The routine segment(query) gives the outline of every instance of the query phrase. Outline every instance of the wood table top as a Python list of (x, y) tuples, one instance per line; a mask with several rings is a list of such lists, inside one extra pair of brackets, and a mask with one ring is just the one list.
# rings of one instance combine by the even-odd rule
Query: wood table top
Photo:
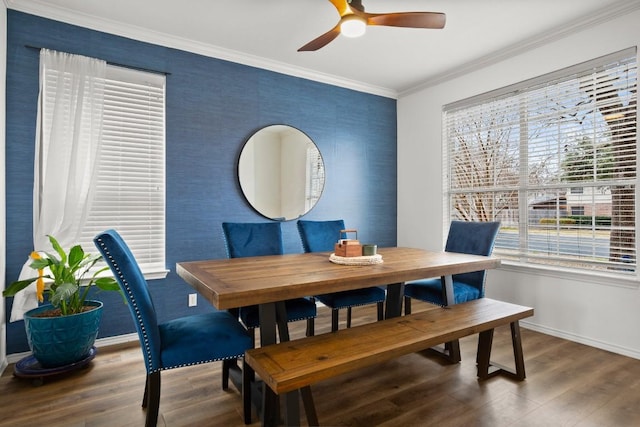
[(355, 266), (339, 265), (329, 261), (330, 252), (304, 253), (228, 259), (217, 259), (177, 263), (177, 274), (220, 310), (250, 305), (281, 301), (294, 298), (397, 283), (426, 278), (497, 268), (501, 264), (498, 258), (447, 252), (436, 252), (413, 248), (395, 247), (378, 248), (378, 254), (382, 255), (383, 263), (379, 264)]

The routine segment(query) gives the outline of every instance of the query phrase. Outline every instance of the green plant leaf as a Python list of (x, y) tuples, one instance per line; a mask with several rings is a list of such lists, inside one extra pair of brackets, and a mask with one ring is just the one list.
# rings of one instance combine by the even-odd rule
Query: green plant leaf
[(15, 296), (15, 294), (25, 288), (38, 279), (38, 276), (33, 278), (27, 279), (20, 281), (16, 281), (12, 283), (8, 286), (6, 288), (3, 292), (3, 297), (8, 297)]
[(82, 260), (78, 265), (78, 269), (82, 268), (85, 272), (91, 269), (97, 262), (102, 260), (102, 256), (98, 254), (85, 254), (83, 259)]
[(58, 286), (56, 290), (50, 297), (50, 301), (53, 305), (57, 307), (61, 305), (64, 301), (70, 298), (75, 294), (76, 294), (79, 288), (75, 283), (63, 283)]
[[(97, 277), (103, 272), (109, 270), (109, 266), (93, 270), (94, 265), (103, 259), (102, 255), (85, 253), (80, 245), (73, 246), (67, 254), (53, 236), (49, 235), (49, 240), (55, 252), (39, 252), (41, 257), (33, 260), (29, 265), (36, 270), (45, 270), (48, 274), (41, 276), (48, 281), (45, 290), (48, 301), (55, 307), (60, 309), (63, 316), (81, 312), (90, 288), (95, 285), (101, 290), (119, 292), (126, 305), (126, 297), (113, 277)], [(3, 296), (10, 297), (22, 290), (38, 279), (38, 277), (16, 281), (8, 285), (3, 292)], [(84, 280), (86, 274), (92, 274), (91, 279)], [(80, 286), (84, 283), (88, 286)]]
[[(49, 235), (48, 236), (49, 240), (52, 246), (56, 252), (57, 252), (60, 257), (60, 263), (65, 264), (67, 260), (67, 255), (58, 242), (53, 236)], [(56, 258), (54, 257), (49, 257), (52, 258)]]
[(46, 258), (39, 258), (41, 259), (36, 259), (31, 262), (30, 267), (37, 270), (38, 269), (43, 269), (49, 267), (50, 263), (50, 260)]
[(103, 277), (95, 280), (95, 285), (102, 290), (109, 291), (119, 291), (120, 287), (118, 283), (112, 278), (107, 277)]
[(76, 271), (79, 267), (85, 257), (84, 251), (79, 244), (71, 248), (68, 257), (68, 263), (71, 270)]

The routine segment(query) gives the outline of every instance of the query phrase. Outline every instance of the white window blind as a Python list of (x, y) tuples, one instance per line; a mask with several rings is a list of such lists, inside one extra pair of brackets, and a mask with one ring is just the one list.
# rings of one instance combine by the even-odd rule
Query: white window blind
[(114, 228), (123, 236), (132, 251), (142, 270), (150, 278), (155, 274), (164, 274), (166, 269), (165, 260), (165, 76), (157, 74), (108, 65), (105, 91), (102, 142), (99, 155), (97, 184), (80, 242), (84, 248), (93, 248), (94, 236), (108, 228)]
[(445, 220), (502, 221), (494, 252), (504, 259), (568, 269), (609, 272), (615, 274), (634, 275), (636, 270), (636, 202), (637, 78), (636, 49), (632, 48), (525, 82), (445, 106), (443, 114)]

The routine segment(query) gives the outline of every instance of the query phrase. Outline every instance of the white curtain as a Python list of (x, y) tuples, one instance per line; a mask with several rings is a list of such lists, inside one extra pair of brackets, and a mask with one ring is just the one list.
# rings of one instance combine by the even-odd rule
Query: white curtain
[[(38, 251), (52, 251), (47, 235), (54, 235), (64, 249), (75, 245), (90, 207), (95, 179), (96, 164), (101, 140), (106, 62), (97, 59), (42, 49), (40, 53), (40, 86), (35, 148), (33, 200), (33, 250)], [(25, 312), (38, 306), (34, 284), (15, 296), (10, 321), (21, 320)], [(20, 280), (35, 277), (38, 273), (29, 267), (31, 260), (27, 260), (21, 271)]]

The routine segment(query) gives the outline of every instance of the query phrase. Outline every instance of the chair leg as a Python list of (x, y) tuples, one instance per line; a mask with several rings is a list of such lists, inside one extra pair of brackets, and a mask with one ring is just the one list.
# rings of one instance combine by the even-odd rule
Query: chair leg
[(229, 375), (231, 367), (231, 361), (230, 359), (226, 359), (222, 361), (222, 387), (223, 391), (228, 389), (229, 381)]
[(334, 332), (338, 330), (339, 318), (339, 309), (333, 309), (332, 312), (332, 332)]
[(147, 373), (147, 376), (145, 380), (145, 386), (142, 404), (142, 408), (147, 408), (148, 404), (149, 383), (149, 376)]
[(347, 308), (347, 322), (346, 327), (349, 328), (351, 327), (352, 309), (352, 307), (350, 306), (348, 307)]
[(313, 318), (309, 318), (308, 320), (307, 318), (307, 323), (306, 336), (314, 336), (315, 332), (315, 319)]
[(147, 406), (147, 412), (146, 416), (145, 427), (156, 427), (159, 413), (160, 393), (161, 382), (160, 371), (155, 372), (147, 375), (147, 382), (145, 395)]
[(380, 321), (384, 319), (384, 301), (379, 301), (381, 302), (377, 302), (377, 320)]
[(411, 298), (407, 296), (404, 297), (405, 311), (405, 315), (411, 314)]
[(252, 423), (251, 414), (251, 408), (252, 404), (251, 397), (251, 393), (252, 381), (254, 377), (254, 371), (249, 365), (243, 358), (242, 367), (242, 392), (241, 390), (243, 401), (243, 413), (244, 423), (248, 425)]

